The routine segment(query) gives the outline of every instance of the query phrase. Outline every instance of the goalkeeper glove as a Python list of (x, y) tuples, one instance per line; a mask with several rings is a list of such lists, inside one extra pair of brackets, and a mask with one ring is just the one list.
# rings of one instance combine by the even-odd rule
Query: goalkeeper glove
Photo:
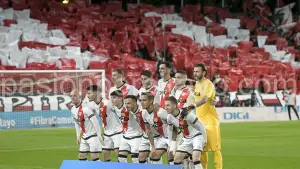
[(182, 117), (186, 117), (189, 112), (194, 109), (195, 109), (195, 105), (190, 105), (190, 106), (183, 108), (182, 107), (181, 115)]

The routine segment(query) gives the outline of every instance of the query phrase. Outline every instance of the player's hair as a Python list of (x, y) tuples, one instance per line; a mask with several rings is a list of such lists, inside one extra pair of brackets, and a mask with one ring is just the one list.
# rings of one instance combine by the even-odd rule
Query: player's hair
[(148, 70), (145, 70), (140, 74), (149, 78), (153, 77), (152, 76), (152, 72)]
[(177, 70), (177, 72), (175, 72), (186, 76), (187, 76), (187, 75), (186, 71), (182, 70)]
[(147, 97), (149, 101), (153, 101), (154, 99), (154, 97), (152, 93), (150, 92), (142, 92), (141, 95), (142, 97), (142, 95), (147, 96)]
[(160, 63), (159, 66), (162, 65), (164, 65), (168, 68), (172, 70), (173, 67), (171, 62), (167, 61), (164, 61)]
[(95, 85), (91, 85), (87, 87), (86, 90), (95, 92), (100, 91), (101, 91), (101, 88), (99, 86)]
[(116, 90), (114, 91), (109, 95), (112, 96), (123, 97), (123, 92), (120, 90)]
[(121, 75), (124, 76), (124, 71), (121, 69), (114, 69), (113, 72), (116, 72)]
[(124, 98), (127, 99), (131, 99), (135, 101), (136, 103), (137, 101), (138, 100), (136, 96), (132, 95), (128, 95)]
[(206, 64), (201, 63), (200, 64), (196, 64), (195, 63), (194, 68), (199, 67), (201, 68), (204, 73), (205, 70), (205, 76), (207, 73), (207, 69), (205, 65)]
[(165, 66), (171, 70), (170, 74), (171, 72), (171, 77), (174, 77), (175, 71), (175, 70), (172, 63), (169, 61), (164, 61), (160, 60), (157, 62), (156, 71), (156, 72), (158, 79), (161, 79), (161, 74), (160, 76), (159, 69), (160, 65), (164, 64)]
[(177, 100), (174, 96), (170, 96), (166, 98), (166, 101), (169, 101), (173, 104), (177, 105)]

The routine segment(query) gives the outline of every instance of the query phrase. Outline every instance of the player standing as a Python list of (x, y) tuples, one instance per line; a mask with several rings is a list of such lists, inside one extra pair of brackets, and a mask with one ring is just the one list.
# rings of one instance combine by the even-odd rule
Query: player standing
[(154, 97), (152, 93), (150, 92), (145, 92), (141, 94), (140, 99), (142, 107), (145, 111), (147, 111), (145, 114), (145, 125), (146, 131), (150, 132), (151, 134), (148, 133), (148, 136), (153, 134), (153, 137), (151, 137), (147, 138), (143, 136), (140, 146), (139, 153), (139, 159), (140, 163), (145, 163), (150, 151), (151, 148), (153, 152), (153, 148), (150, 143), (154, 143), (155, 149), (155, 153), (150, 153), (150, 157), (151, 163), (156, 164), (162, 164), (161, 158), (163, 154), (167, 151), (168, 147), (167, 140), (167, 136), (168, 132), (167, 128), (168, 126), (166, 122), (167, 116), (168, 114), (164, 109), (160, 108), (158, 112), (154, 111), (153, 100), (154, 102)]
[[(88, 97), (90, 102), (94, 103), (94, 108), (96, 112), (100, 116), (104, 129), (104, 138), (105, 146), (103, 146), (103, 160), (106, 162), (110, 162), (110, 154), (113, 150), (118, 156), (118, 153), (122, 132), (121, 130), (122, 126), (120, 119), (119, 120), (120, 115), (116, 114), (115, 110), (112, 104), (109, 100), (102, 98), (99, 87), (95, 85), (94, 85), (87, 87), (88, 93)], [(111, 94), (111, 99), (114, 100), (115, 98), (115, 94), (113, 91)]]
[(155, 96), (157, 92), (157, 85), (156, 87), (153, 83), (153, 80), (151, 71), (147, 70), (146, 70), (142, 72), (141, 75), (142, 86), (139, 90), (139, 95), (140, 97), (143, 92), (150, 92)]
[(167, 62), (162, 62), (159, 66), (159, 71), (161, 78), (160, 80), (159, 78), (157, 89), (158, 91), (155, 98), (155, 102), (156, 104), (155, 108), (157, 111), (159, 106), (164, 108), (166, 98), (170, 96), (171, 92), (173, 89), (175, 85), (175, 79), (171, 77), (172, 69), (172, 65), (171, 63), (166, 61)]
[(175, 75), (175, 86), (173, 90), (171, 95), (175, 97), (177, 100), (178, 104), (178, 108), (180, 109), (191, 105), (194, 104), (194, 98), (193, 93), (189, 87), (187, 85), (186, 87), (187, 77), (187, 73), (183, 70), (178, 70)]
[[(172, 63), (165, 61), (166, 62), (161, 62), (159, 66), (159, 71), (161, 78), (160, 80), (159, 78), (157, 89), (158, 90), (154, 100), (154, 110), (157, 111), (158, 111), (160, 107), (164, 108), (166, 98), (170, 96), (172, 91), (175, 86), (175, 80), (176, 79), (172, 78)], [(174, 158), (172, 153), (168, 153), (168, 160), (170, 165), (174, 164)]]
[(87, 104), (82, 104), (82, 101), (80, 92), (76, 89), (71, 91), (70, 95), (72, 102), (74, 105), (71, 110), (73, 118), (74, 118), (75, 122), (76, 133), (77, 139), (77, 143), (79, 146), (79, 154), (78, 156), (79, 160), (83, 160), (86, 161), (87, 159), (87, 154), (90, 153), (93, 160), (94, 161), (99, 161), (99, 154), (102, 150), (102, 145), (104, 145), (103, 139), (102, 138), (100, 126), (94, 112), (93, 111)]
[(125, 82), (124, 81), (124, 74), (123, 70), (119, 69), (116, 69), (112, 71), (112, 79), (114, 86), (110, 88), (109, 93), (109, 94), (113, 92), (113, 91), (120, 90), (123, 92), (123, 95), (124, 99), (127, 95), (131, 95), (138, 96), (139, 92), (135, 87)]
[[(189, 112), (196, 107), (192, 106), (179, 110), (177, 104), (177, 99), (172, 96), (166, 99), (166, 104), (165, 108), (169, 114), (168, 117), (168, 123), (172, 124), (182, 132), (184, 136), (180, 141), (177, 148), (174, 160), (174, 165), (181, 165), (184, 159), (188, 154), (192, 154), (192, 157), (195, 169), (202, 169), (202, 166), (200, 162), (201, 153), (206, 142), (206, 133), (204, 124), (199, 120), (194, 113)], [(174, 136), (172, 136), (172, 141), (177, 141)], [(172, 133), (175, 134), (177, 133)]]
[(133, 95), (127, 95), (125, 98), (125, 103), (127, 111), (121, 111), (122, 127), (123, 137), (120, 145), (118, 158), (120, 162), (126, 162), (128, 154), (131, 153), (131, 155), (133, 163), (138, 163), (139, 161), (138, 162), (139, 147), (143, 133), (145, 130), (145, 126), (143, 117), (143, 113), (142, 109), (138, 106), (137, 101), (137, 97)]
[(216, 169), (222, 169), (222, 161), (221, 146), (220, 125), (219, 118), (214, 105), (214, 101), (216, 93), (213, 83), (208, 79), (204, 78), (207, 72), (206, 66), (203, 64), (196, 64), (194, 67), (194, 77), (196, 81), (194, 95), (197, 109), (196, 110), (197, 117), (202, 120), (206, 128), (207, 136), (207, 144), (202, 154), (201, 161), (203, 168), (207, 169), (208, 161), (208, 151), (212, 151), (214, 155), (214, 163)]

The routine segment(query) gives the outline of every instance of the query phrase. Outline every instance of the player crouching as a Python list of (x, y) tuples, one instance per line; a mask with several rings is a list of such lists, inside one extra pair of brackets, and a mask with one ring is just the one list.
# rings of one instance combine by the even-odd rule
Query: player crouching
[[(143, 110), (147, 111), (143, 114), (143, 117), (145, 121), (145, 126), (146, 132), (148, 137), (143, 136), (139, 150), (139, 162), (141, 163), (145, 163), (151, 149), (150, 159), (152, 164), (162, 164), (161, 158), (163, 154), (167, 151), (168, 146), (167, 141), (167, 135), (168, 129), (167, 131), (168, 124), (166, 123), (166, 119), (168, 114), (165, 109), (160, 108), (158, 112), (156, 112), (155, 113), (153, 104), (154, 98), (153, 94), (149, 92), (143, 92), (145, 93), (141, 93), (140, 99)], [(150, 146), (154, 143), (154, 147)]]
[(83, 160), (86, 161), (87, 159), (87, 154), (90, 153), (93, 160), (94, 161), (99, 161), (99, 154), (102, 150), (102, 145), (104, 145), (103, 139), (101, 135), (101, 131), (100, 126), (94, 112), (93, 111), (87, 104), (82, 104), (81, 95), (79, 91), (75, 89), (70, 94), (71, 100), (74, 105), (71, 110), (73, 118), (74, 118), (77, 137), (77, 143), (79, 146), (79, 154), (78, 156), (79, 160)]
[[(169, 113), (168, 118), (168, 123), (172, 124), (182, 132), (184, 136), (179, 143), (175, 154), (174, 163), (176, 165), (181, 165), (184, 159), (188, 154), (192, 154), (193, 164), (194, 162), (195, 169), (202, 169), (202, 164), (201, 166), (200, 161), (201, 153), (206, 143), (206, 133), (204, 124), (199, 120), (193, 112), (189, 112), (195, 108), (194, 106), (189, 106), (188, 108), (184, 108), (180, 110), (177, 107), (177, 99), (172, 96), (166, 99), (166, 103), (165, 107), (168, 113)], [(174, 138), (176, 137), (171, 137)], [(172, 140), (175, 141), (177, 140)]]

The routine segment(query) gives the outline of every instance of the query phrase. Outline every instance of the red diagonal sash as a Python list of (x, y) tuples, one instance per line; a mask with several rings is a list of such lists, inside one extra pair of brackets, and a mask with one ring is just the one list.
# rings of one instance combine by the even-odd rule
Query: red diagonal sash
[(154, 86), (148, 91), (151, 92), (153, 96), (155, 96), (157, 92), (156, 88)]
[(125, 98), (128, 94), (127, 86), (124, 84), (125, 85), (121, 87), (121, 90), (123, 94), (123, 98)]
[(80, 124), (82, 133), (83, 135), (85, 132), (85, 123), (84, 114), (82, 109), (82, 105), (80, 105), (78, 112), (78, 120)]
[(189, 136), (189, 132), (188, 128), (187, 121), (181, 117), (179, 119), (179, 126), (181, 130), (182, 132), (183, 130), (184, 136)]
[(138, 111), (140, 112), (136, 112), (138, 113), (136, 114), (137, 120), (143, 132), (145, 132), (145, 125), (142, 115), (142, 111)]
[(165, 92), (161, 99), (160, 106), (163, 107), (165, 106), (165, 101), (167, 97), (169, 97), (170, 94), (175, 85), (175, 82), (172, 78), (166, 85), (163, 92)]
[(153, 118), (154, 124), (157, 129), (157, 131), (160, 135), (164, 137), (163, 126), (161, 125), (163, 125), (162, 121), (158, 115), (157, 112), (154, 112), (154, 117)]
[(121, 112), (121, 116), (123, 120), (122, 125), (122, 132), (125, 133), (127, 131), (128, 127), (129, 116), (129, 112), (127, 111), (125, 107), (124, 106)]
[(103, 101), (100, 103), (100, 110), (99, 115), (101, 116), (102, 120), (103, 123), (105, 128), (106, 128), (107, 124), (107, 105), (106, 107)]
[(181, 94), (178, 100), (178, 107), (179, 109), (183, 108), (184, 104), (186, 103), (187, 99), (190, 94), (190, 92), (188, 88), (184, 88), (184, 89)]

